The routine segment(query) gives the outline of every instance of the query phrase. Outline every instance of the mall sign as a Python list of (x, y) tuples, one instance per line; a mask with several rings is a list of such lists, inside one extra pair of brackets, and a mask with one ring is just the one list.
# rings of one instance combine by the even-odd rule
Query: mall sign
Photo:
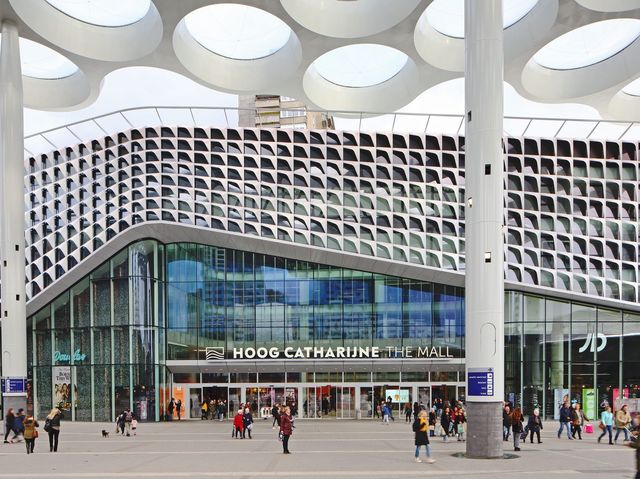
[(211, 362), (228, 359), (238, 360), (273, 359), (372, 359), (385, 358), (408, 359), (416, 358), (425, 359), (444, 359), (455, 358), (448, 346), (405, 346), (401, 347), (389, 346), (384, 347), (376, 346), (361, 347), (357, 346), (333, 347), (304, 346), (302, 347), (288, 347), (284, 348), (274, 347), (246, 347), (232, 348), (227, 351), (224, 347), (207, 347), (205, 351), (206, 361)]

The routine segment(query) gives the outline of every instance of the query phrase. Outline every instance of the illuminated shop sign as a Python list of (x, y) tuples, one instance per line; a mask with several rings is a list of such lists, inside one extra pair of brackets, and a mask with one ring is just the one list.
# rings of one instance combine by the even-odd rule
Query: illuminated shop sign
[(397, 347), (393, 346), (383, 347), (375, 346), (359, 347), (355, 346), (333, 347), (307, 346), (305, 347), (288, 347), (284, 348), (274, 347), (246, 347), (232, 348), (225, 352), (225, 347), (208, 347), (205, 351), (206, 361), (211, 362), (227, 359), (241, 360), (246, 359), (252, 360), (259, 359), (370, 359), (389, 358), (410, 359), (414, 358), (429, 359), (440, 359), (455, 358), (448, 346), (411, 346)]
[(59, 351), (55, 351), (53, 357), (54, 362), (69, 363), (73, 357), (73, 362), (82, 362), (87, 358), (86, 354), (81, 353), (81, 349), (77, 349), (72, 355), (66, 354)]

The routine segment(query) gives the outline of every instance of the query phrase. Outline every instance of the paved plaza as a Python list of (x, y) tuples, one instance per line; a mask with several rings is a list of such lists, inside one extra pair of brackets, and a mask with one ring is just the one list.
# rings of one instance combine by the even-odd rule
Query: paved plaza
[[(440, 438), (433, 441), (432, 449), (436, 464), (417, 463), (413, 461), (413, 436), (410, 425), (398, 420), (389, 426), (369, 421), (298, 421), (290, 443), (291, 455), (283, 455), (276, 431), (272, 430), (270, 421), (256, 422), (252, 440), (231, 439), (231, 422), (187, 421), (168, 423), (141, 424), (136, 437), (123, 437), (114, 435), (115, 426), (97, 423), (63, 423), (58, 454), (49, 454), (46, 434), (37, 439), (35, 454), (27, 457), (24, 444), (4, 444), (0, 449), (1, 463), (0, 478), (100, 478), (117, 477), (123, 479), (146, 478), (255, 478), (288, 477), (294, 478), (359, 477), (411, 478), (426, 477), (492, 478), (499, 475), (501, 479), (527, 477), (632, 478), (635, 470), (634, 450), (620, 445), (597, 444), (595, 434), (588, 434), (583, 441), (555, 438), (555, 423), (548, 423), (543, 435), (543, 444), (523, 445), (518, 458), (506, 460), (473, 460), (454, 457), (454, 453), (464, 451), (464, 444), (454, 441), (444, 444)], [(102, 439), (100, 432), (104, 427), (110, 431), (110, 437)], [(513, 452), (513, 447), (508, 447), (505, 452)]]

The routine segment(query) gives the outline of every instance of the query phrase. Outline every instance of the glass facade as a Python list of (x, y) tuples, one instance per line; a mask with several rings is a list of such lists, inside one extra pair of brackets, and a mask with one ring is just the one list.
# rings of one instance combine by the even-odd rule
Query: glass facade
[[(332, 400), (356, 397), (354, 404), (374, 401), (387, 387), (410, 387), (412, 397), (464, 397), (464, 363), (412, 369), (405, 360), (401, 369), (333, 370), (312, 368), (262, 371), (254, 360), (255, 371), (207, 373), (200, 371), (170, 375), (166, 360), (204, 361), (207, 348), (224, 348), (227, 353), (234, 348), (303, 348), (378, 347), (382, 360), (397, 356), (396, 348), (434, 346), (447, 347), (453, 358), (464, 358), (464, 293), (462, 288), (323, 265), (310, 262), (191, 243), (163, 244), (149, 239), (131, 244), (28, 319), (29, 373), (33, 380), (32, 403), (41, 416), (53, 406), (64, 408), (74, 420), (110, 421), (124, 407), (131, 407), (142, 420), (161, 420), (174, 384), (183, 384), (199, 398), (222, 395), (228, 398), (276, 398), (281, 389), (260, 392), (271, 383), (287, 387), (298, 382), (296, 398), (307, 398), (308, 415), (330, 387)], [(551, 418), (565, 395), (589, 405), (586, 411), (597, 414), (600, 404), (614, 403), (619, 396), (640, 402), (640, 314), (517, 292), (505, 293), (505, 390), (508, 400), (523, 405), (527, 413), (538, 405)]]
[(556, 416), (561, 402), (566, 398), (582, 404), (589, 418), (597, 417), (604, 406), (610, 404), (617, 408), (622, 400), (629, 405), (631, 410), (637, 412), (640, 407), (640, 363), (640, 314), (604, 307), (509, 291), (505, 298), (505, 391), (508, 399), (517, 404), (522, 404), (526, 413), (531, 413), (536, 406), (548, 417)]
[(164, 399), (160, 393), (166, 381), (166, 372), (163, 365), (165, 348), (161, 346), (164, 327), (162, 292), (165, 283), (161, 282), (164, 246), (153, 241), (142, 241), (129, 246), (28, 319), (28, 352), (29, 372), (33, 382), (33, 395), (30, 399), (39, 415), (46, 415), (53, 406), (61, 408), (69, 419), (88, 421), (110, 421), (126, 407), (130, 407), (141, 420), (158, 420)]
[(206, 347), (244, 348), (271, 347), (303, 347), (378, 346), (382, 356), (389, 355), (389, 347), (436, 345), (449, 348), (449, 352), (459, 359), (464, 349), (463, 289), (460, 288), (375, 274), (260, 254), (194, 244), (177, 243), (166, 245), (167, 283), (167, 345), (168, 359), (203, 359)]

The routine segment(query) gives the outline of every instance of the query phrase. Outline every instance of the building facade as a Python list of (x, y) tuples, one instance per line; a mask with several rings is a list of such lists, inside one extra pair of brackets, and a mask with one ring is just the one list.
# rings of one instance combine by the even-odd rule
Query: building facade
[[(293, 402), (304, 417), (373, 417), (376, 402), (390, 395), (400, 403), (465, 397), (464, 348), (464, 137), (308, 130), (185, 128), (157, 127), (127, 131), (28, 159), (28, 231), (29, 353), (33, 404), (39, 414), (60, 403), (77, 420), (109, 420), (127, 405), (146, 421), (164, 419), (168, 397), (181, 397), (189, 415), (199, 416), (199, 402), (208, 398), (226, 400), (229, 411), (241, 401), (251, 403), (257, 412), (276, 402)], [(638, 326), (638, 145), (630, 142), (507, 138), (505, 159), (506, 203), (506, 397), (530, 410), (537, 405), (550, 417), (565, 394), (597, 407), (618, 397), (639, 398), (635, 339)]]

